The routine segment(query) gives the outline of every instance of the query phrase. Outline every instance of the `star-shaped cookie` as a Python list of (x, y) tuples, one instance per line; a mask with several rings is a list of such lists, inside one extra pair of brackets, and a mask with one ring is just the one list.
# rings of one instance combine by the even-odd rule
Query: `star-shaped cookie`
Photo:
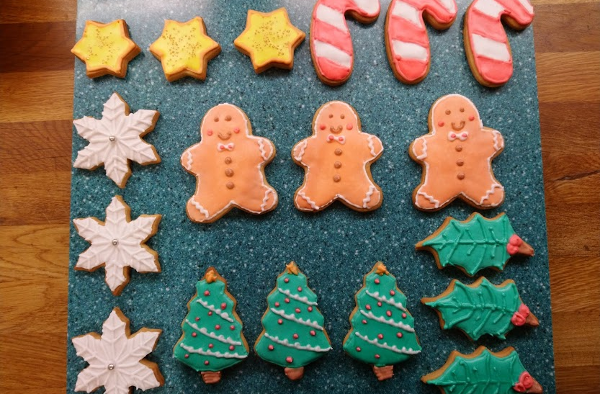
[(143, 328), (131, 336), (128, 319), (119, 308), (114, 308), (107, 320), (103, 323), (102, 334), (90, 333), (72, 338), (72, 342), (76, 350), (78, 356), (83, 358), (90, 365), (79, 373), (76, 382), (75, 391), (84, 391), (89, 393), (104, 385), (105, 393), (120, 394), (127, 394), (131, 392), (130, 387), (134, 386), (139, 389), (144, 390), (158, 387), (164, 385), (164, 379), (156, 363), (149, 361), (144, 358), (154, 350), (162, 330)]
[(88, 77), (94, 78), (109, 74), (120, 78), (124, 78), (127, 72), (127, 63), (140, 53), (141, 49), (130, 38), (126, 22), (121, 19), (105, 24), (93, 21), (87, 21), (81, 38), (70, 51), (86, 64), (86, 73)]
[(149, 49), (154, 56), (161, 61), (164, 73), (168, 81), (172, 82), (183, 77), (188, 76), (198, 79), (204, 80), (206, 78), (207, 66), (208, 61), (217, 56), (221, 51), (220, 45), (209, 37), (206, 33), (206, 28), (203, 19), (198, 16), (186, 22), (180, 22), (172, 20), (166, 20), (161, 36), (154, 42), (151, 45)]
[(75, 168), (94, 170), (101, 165), (105, 166), (106, 173), (119, 187), (123, 188), (131, 174), (131, 170), (129, 166), (129, 159), (143, 165), (159, 163), (161, 160), (153, 145), (146, 143), (141, 137), (153, 130), (160, 113), (154, 110), (140, 110), (132, 114), (127, 104), (116, 92), (109, 99), (104, 105), (104, 109), (100, 120), (90, 117), (85, 117), (74, 121), (78, 134), (91, 143), (80, 151), (74, 163)]
[(239, 37), (235, 39), (234, 44), (238, 50), (247, 55), (250, 56), (255, 72), (260, 73), (272, 67), (276, 67), (290, 70), (293, 66), (294, 49), (305, 39), (305, 34), (290, 23), (286, 8), (281, 8), (268, 13), (263, 13), (252, 10), (248, 11), (246, 28)]
[(138, 273), (161, 272), (158, 260), (158, 254), (144, 243), (157, 232), (162, 215), (141, 215), (135, 220), (131, 221), (129, 207), (120, 196), (114, 196), (106, 211), (106, 221), (102, 222), (98, 219), (91, 217), (72, 220), (80, 236), (92, 244), (87, 250), (80, 254), (78, 261), (75, 267), (76, 270), (94, 271), (103, 266), (105, 267), (106, 282), (114, 295), (119, 295), (129, 281), (130, 268), (134, 268)]

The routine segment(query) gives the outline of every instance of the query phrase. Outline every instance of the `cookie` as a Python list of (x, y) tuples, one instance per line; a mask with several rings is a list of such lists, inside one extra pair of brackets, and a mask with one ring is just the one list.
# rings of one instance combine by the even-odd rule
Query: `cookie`
[(416, 208), (425, 211), (434, 211), (442, 209), (458, 197), (476, 208), (489, 209), (499, 206), (504, 200), (504, 189), (494, 176), (490, 162), (503, 151), (504, 145), (503, 138), (499, 131), (484, 127), (476, 107), (468, 98), (457, 94), (442, 96), (434, 103), (429, 113), (429, 134), (418, 138), (408, 147), (411, 158), (423, 166), (423, 173), (421, 183), (413, 192), (413, 201)]
[(378, 137), (362, 132), (360, 120), (356, 111), (349, 104), (339, 101), (331, 101), (321, 106), (315, 114), (312, 125), (313, 135), (297, 143), (292, 150), (292, 159), (305, 169), (304, 183), (295, 193), (294, 202), (297, 208), (302, 211), (316, 212), (326, 208), (336, 200), (357, 211), (371, 211), (380, 207), (383, 200), (381, 188), (373, 181), (370, 169), (371, 164), (379, 158), (383, 151), (382, 143)]
[(257, 74), (263, 72), (272, 67), (290, 70), (293, 68), (294, 58), (294, 50), (305, 39), (305, 33), (295, 27), (290, 21), (287, 12), (285, 8), (280, 8), (268, 13), (264, 13), (252, 10), (248, 11), (246, 27), (242, 34), (235, 39), (234, 44), (237, 49), (244, 54), (250, 57), (254, 69)]
[(127, 71), (128, 63), (141, 52), (140, 48), (135, 42), (130, 39), (128, 28), (125, 20), (119, 19), (105, 24), (88, 20), (86, 23), (82, 37), (70, 51), (86, 64), (86, 73), (89, 78), (95, 78), (106, 75), (112, 75), (121, 78), (125, 78)]
[(106, 393), (133, 393), (132, 386), (144, 391), (164, 385), (164, 379), (157, 364), (144, 358), (152, 352), (155, 348), (162, 330), (156, 329), (143, 328), (131, 336), (129, 319), (123, 314), (119, 308), (115, 307), (103, 324), (102, 335), (94, 332), (72, 338), (72, 342), (76, 350), (77, 356), (82, 357), (90, 365), (78, 374), (74, 390), (90, 393), (103, 386)]
[(343, 343), (343, 347), (346, 353), (352, 357), (373, 366), (373, 370), (379, 381), (392, 378), (394, 364), (400, 363), (421, 352), (421, 347), (414, 328), (414, 320), (406, 307), (406, 297), (397, 286), (396, 279), (387, 269), (383, 263), (378, 262), (369, 273), (364, 276), (363, 286), (355, 295), (356, 306), (350, 316), (351, 329), (346, 336)]
[(105, 268), (106, 282), (114, 295), (120, 295), (130, 279), (130, 267), (140, 273), (161, 272), (157, 252), (148, 247), (145, 242), (157, 232), (162, 215), (141, 215), (136, 219), (132, 221), (130, 215), (130, 209), (120, 196), (115, 196), (107, 208), (105, 223), (94, 217), (73, 220), (77, 233), (92, 244), (87, 250), (80, 254), (74, 269), (92, 272), (101, 267)]
[(445, 394), (469, 393), (476, 394), (488, 394), (493, 386), (493, 392), (498, 394), (531, 393), (543, 393), (542, 387), (526, 370), (522, 364), (517, 353), (514, 348), (508, 347), (497, 353), (492, 352), (485, 347), (481, 346), (473, 354), (466, 355), (454, 350), (445, 364), (439, 369), (421, 378), (424, 383), (435, 385)]
[(479, 271), (487, 268), (491, 268), (498, 271), (502, 271), (511, 256), (517, 255), (534, 256), (534, 249), (517, 235), (513, 229), (508, 217), (502, 213), (488, 220), (478, 213), (473, 213), (465, 221), (459, 221), (451, 217), (447, 217), (442, 225), (432, 234), (416, 244), (416, 249), (428, 251), (434, 255), (438, 268), (442, 269), (448, 266), (453, 266), (459, 269), (469, 276), (473, 276)]
[(396, 78), (407, 84), (415, 84), (423, 80), (429, 72), (430, 64), (430, 48), (427, 30), (425, 26), (424, 19), (434, 28), (438, 30), (445, 30), (453, 24), (456, 18), (457, 8), (454, 0), (429, 0), (425, 1), (411, 0), (392, 0), (387, 11), (384, 36), (388, 60)]
[(315, 4), (312, 15), (310, 33), (310, 47), (313, 64), (318, 77), (325, 85), (336, 86), (345, 83), (349, 78), (353, 69), (354, 55), (352, 39), (344, 16), (348, 15), (360, 23), (367, 24), (375, 22), (380, 14), (380, 5), (378, 0), (318, 0)]
[(211, 267), (206, 270), (204, 278), (196, 284), (196, 293), (188, 303), (188, 313), (182, 323), (183, 334), (174, 347), (174, 354), (175, 358), (200, 373), (203, 380), (206, 384), (213, 384), (221, 381), (221, 371), (242, 361), (248, 356), (249, 348), (246, 340), (242, 332), (243, 324), (236, 312), (236, 299), (228, 292), (226, 280), (219, 274), (215, 268)]
[(448, 288), (440, 295), (430, 298), (422, 298), (422, 303), (435, 309), (439, 316), (441, 329), (458, 328), (473, 340), (477, 340), (482, 336), (486, 334), (506, 340), (506, 334), (516, 326), (529, 325), (535, 327), (539, 325), (539, 321), (530, 311), (520, 297), (515, 282), (509, 279), (497, 286), (491, 283), (486, 278), (482, 277), (470, 285), (466, 285), (453, 279)]
[(274, 144), (266, 138), (253, 136), (250, 120), (240, 108), (230, 104), (221, 104), (211, 108), (205, 115), (200, 126), (201, 142), (187, 149), (181, 156), (181, 165), (198, 180), (195, 193), (189, 200), (186, 208), (188, 217), (194, 222), (205, 223), (214, 222), (235, 207), (253, 214), (263, 214), (276, 208), (278, 201), (277, 191), (268, 184), (264, 172), (264, 167), (274, 159), (276, 152)]
[(104, 105), (104, 109), (100, 120), (88, 116), (73, 121), (79, 135), (89, 141), (89, 145), (79, 152), (74, 163), (75, 168), (94, 170), (100, 166), (104, 165), (107, 176), (115, 182), (120, 188), (124, 188), (127, 181), (131, 174), (131, 169), (128, 161), (134, 161), (142, 165), (155, 164), (160, 163), (161, 160), (154, 146), (144, 141), (142, 137), (153, 130), (160, 114), (154, 110), (139, 110), (131, 115), (129, 105), (116, 93), (114, 93)]
[(463, 29), (465, 53), (472, 72), (476, 80), (481, 84), (488, 87), (498, 87), (509, 81), (513, 72), (513, 60), (509, 41), (502, 25), (502, 20), (514, 30), (523, 30), (532, 23), (534, 16), (534, 10), (528, 0), (474, 0), (466, 11)]
[(255, 352), (264, 360), (283, 367), (286, 375), (290, 380), (298, 380), (302, 378), (305, 366), (321, 357), (331, 350), (331, 344), (324, 326), (324, 318), (317, 306), (317, 295), (307, 286), (307, 277), (300, 271), (295, 263), (291, 262), (287, 265), (285, 270), (278, 276), (275, 289), (267, 296), (268, 307), (262, 318), (263, 329), (254, 346)]
[(180, 22), (172, 20), (165, 20), (165, 24), (160, 37), (152, 43), (148, 50), (161, 62), (166, 79), (171, 82), (187, 76), (202, 80), (206, 78), (208, 62), (221, 52), (221, 46), (207, 35), (204, 20), (200, 17), (196, 17), (186, 22)]

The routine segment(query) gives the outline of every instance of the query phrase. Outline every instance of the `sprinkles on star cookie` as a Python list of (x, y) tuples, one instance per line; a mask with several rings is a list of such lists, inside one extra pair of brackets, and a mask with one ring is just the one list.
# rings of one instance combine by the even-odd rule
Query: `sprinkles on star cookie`
[(254, 214), (261, 214), (275, 209), (278, 202), (277, 192), (268, 183), (265, 177), (264, 167), (275, 158), (276, 150), (272, 142), (265, 138), (253, 136), (250, 122), (246, 114), (239, 108), (231, 104), (220, 104), (210, 109), (203, 118), (200, 129), (201, 142), (187, 149), (181, 156), (181, 165), (197, 178), (197, 185), (195, 193), (188, 201), (186, 209), (188, 217), (194, 222), (207, 223), (214, 222), (235, 207)]
[(413, 201), (416, 208), (425, 211), (436, 211), (451, 203), (454, 199), (459, 198), (476, 208), (489, 209), (499, 206), (504, 201), (504, 188), (494, 176), (490, 162), (503, 151), (504, 141), (500, 132), (490, 128), (484, 127), (476, 107), (468, 98), (457, 94), (442, 96), (433, 105), (429, 114), (429, 134), (418, 138), (408, 147), (411, 158), (423, 166), (423, 173), (421, 183), (413, 192)]

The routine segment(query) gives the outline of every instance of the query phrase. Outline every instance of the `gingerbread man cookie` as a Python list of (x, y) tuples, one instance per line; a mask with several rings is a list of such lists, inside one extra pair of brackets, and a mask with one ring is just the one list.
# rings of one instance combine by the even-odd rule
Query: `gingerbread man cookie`
[(272, 142), (265, 138), (253, 136), (250, 122), (246, 114), (239, 108), (230, 104), (220, 104), (210, 109), (203, 118), (200, 129), (201, 142), (187, 149), (181, 157), (181, 163), (185, 169), (197, 178), (196, 193), (187, 201), (187, 216), (193, 221), (203, 223), (214, 222), (235, 207), (254, 214), (260, 214), (273, 210), (278, 202), (277, 192), (267, 183), (264, 173), (264, 167), (275, 157), (276, 151)]
[(435, 211), (441, 209), (458, 197), (476, 208), (489, 209), (500, 205), (504, 199), (504, 189), (494, 176), (491, 166), (491, 160), (501, 153), (504, 147), (504, 141), (500, 132), (483, 126), (477, 109), (473, 103), (465, 97), (457, 94), (442, 96), (434, 103), (429, 113), (429, 134), (418, 138), (408, 147), (411, 158), (423, 166), (423, 173), (421, 183), (413, 192), (413, 203), (419, 209), (425, 211)]
[(297, 143), (292, 150), (292, 157), (295, 162), (305, 168), (304, 184), (296, 191), (294, 201), (297, 208), (302, 211), (320, 211), (338, 199), (347, 206), (358, 211), (369, 211), (377, 209), (381, 205), (383, 196), (381, 189), (372, 178), (369, 166), (381, 156), (383, 149), (382, 143), (378, 137), (362, 132), (360, 120), (356, 111), (349, 104), (339, 101), (331, 101), (318, 108), (313, 120), (313, 135)]

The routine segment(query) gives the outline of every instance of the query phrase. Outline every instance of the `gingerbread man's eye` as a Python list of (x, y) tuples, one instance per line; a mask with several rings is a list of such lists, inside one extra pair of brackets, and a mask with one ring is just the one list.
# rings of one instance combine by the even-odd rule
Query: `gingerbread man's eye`
[(225, 121), (230, 121), (231, 120), (231, 116), (229, 115), (228, 115), (224, 117)]
[(450, 110), (446, 110), (445, 113), (446, 115), (450, 115), (451, 113), (451, 111)]
[(333, 114), (329, 114), (329, 118), (333, 118)]
[(344, 119), (345, 117), (344, 113), (343, 115), (342, 113), (340, 116), (341, 119)]
[(214, 120), (214, 122), (218, 122), (219, 121), (219, 117), (215, 117)]
[(460, 108), (460, 111), (461, 113), (464, 112), (464, 108)]

